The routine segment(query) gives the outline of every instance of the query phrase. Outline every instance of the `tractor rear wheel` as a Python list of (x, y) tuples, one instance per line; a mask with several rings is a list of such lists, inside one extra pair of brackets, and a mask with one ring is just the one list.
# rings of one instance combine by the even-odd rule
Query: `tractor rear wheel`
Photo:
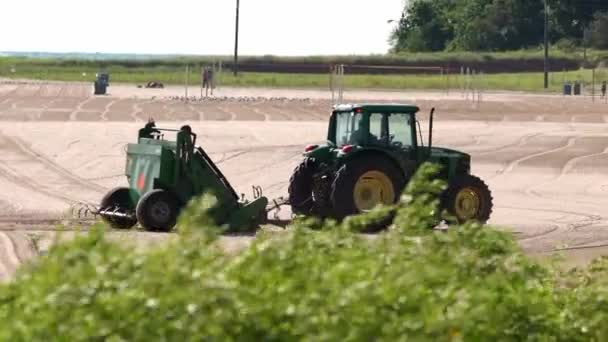
[(493, 206), (493, 199), (490, 191), (488, 187), (480, 178), (470, 175), (463, 175), (455, 179), (448, 187), (443, 197), (443, 206), (453, 218), (451, 223), (463, 224), (467, 222), (472, 221), (484, 224), (489, 220)]
[(178, 213), (178, 203), (174, 196), (170, 193), (164, 190), (157, 189), (147, 193), (140, 200), (136, 209), (136, 213), (138, 221), (145, 230), (150, 231), (168, 232), (172, 230), (177, 221)]
[[(136, 208), (130, 195), (131, 189), (124, 187), (118, 187), (108, 192), (102, 199), (100, 205), (100, 210), (111, 210), (120, 209), (121, 212), (127, 212), (132, 213)], [(102, 216), (102, 220), (115, 229), (128, 229), (133, 227), (137, 222), (136, 218), (108, 217)]]
[(314, 160), (307, 157), (300, 165), (296, 167), (290, 179), (288, 191), (290, 204), (292, 209), (292, 213), (302, 215), (308, 215), (312, 214), (314, 205), (313, 196), (313, 177), (316, 166)]
[(332, 185), (331, 196), (334, 217), (339, 220), (351, 215), (369, 211), (380, 204), (389, 205), (396, 203), (406, 183), (405, 174), (391, 160), (382, 156), (363, 156), (348, 162), (339, 169)]

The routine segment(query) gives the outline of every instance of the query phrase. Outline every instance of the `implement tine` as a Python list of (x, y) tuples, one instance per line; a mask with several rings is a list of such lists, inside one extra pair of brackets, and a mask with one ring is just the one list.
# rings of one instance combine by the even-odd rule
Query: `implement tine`
[(96, 206), (89, 203), (81, 202), (72, 204), (70, 207), (71, 209), (72, 218), (83, 219), (89, 218), (89, 217), (93, 216), (93, 218), (97, 218), (99, 211)]

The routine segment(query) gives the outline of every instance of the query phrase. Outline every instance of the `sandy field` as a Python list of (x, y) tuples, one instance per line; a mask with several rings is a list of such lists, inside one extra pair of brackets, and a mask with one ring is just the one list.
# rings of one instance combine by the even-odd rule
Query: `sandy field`
[[(109, 189), (126, 183), (123, 173), (125, 143), (136, 141), (137, 131), (149, 117), (153, 117), (159, 126), (177, 127), (189, 123), (199, 135), (199, 141), (224, 172), (237, 191), (252, 197), (251, 185), (259, 185), (270, 199), (286, 195), (288, 180), (294, 167), (299, 163), (305, 144), (323, 142), (326, 135), (326, 122), (331, 107), (330, 92), (319, 90), (241, 89), (233, 88), (218, 89), (213, 99), (183, 101), (184, 87), (170, 87), (161, 90), (139, 89), (132, 85), (116, 85), (109, 88), (109, 95), (94, 97), (89, 84), (0, 80), (0, 280), (10, 278), (18, 266), (47, 249), (58, 224), (80, 203), (97, 203)], [(472, 170), (489, 184), (495, 199), (495, 207), (490, 224), (513, 232), (524, 249), (533, 256), (563, 251), (571, 264), (578, 264), (608, 252), (608, 215), (604, 212), (608, 204), (608, 105), (604, 101), (557, 96), (510, 93), (484, 93), (481, 102), (471, 101), (458, 92), (398, 92), (346, 91), (347, 102), (400, 102), (415, 103), (421, 107), (421, 123), (426, 136), (427, 114), (432, 107), (436, 108), (434, 144), (464, 151), (472, 155)], [(151, 234), (133, 231), (112, 233), (115, 238), (144, 245), (165, 241), (169, 234)], [(237, 248), (250, 242), (250, 237), (224, 237), (227, 248)], [(197, 89), (191, 88), (191, 95), (196, 95)]]

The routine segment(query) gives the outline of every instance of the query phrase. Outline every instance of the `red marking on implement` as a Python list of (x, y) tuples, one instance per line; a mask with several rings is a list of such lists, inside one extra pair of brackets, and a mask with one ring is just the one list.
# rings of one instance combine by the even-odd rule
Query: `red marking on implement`
[(139, 190), (142, 190), (144, 188), (145, 184), (145, 178), (143, 173), (142, 172), (139, 176), (138, 180), (138, 184), (137, 185)]

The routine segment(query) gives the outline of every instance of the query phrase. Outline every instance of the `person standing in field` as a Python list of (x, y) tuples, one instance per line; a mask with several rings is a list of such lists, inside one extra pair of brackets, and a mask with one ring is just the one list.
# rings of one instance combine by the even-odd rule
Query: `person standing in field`
[(208, 71), (208, 80), (209, 86), (211, 89), (211, 95), (213, 95), (213, 92), (215, 88), (214, 71), (212, 68), (209, 68)]
[(603, 81), (602, 84), (601, 89), (602, 97), (603, 99), (606, 95), (607, 85), (607, 81)]
[(205, 97), (209, 96), (208, 95), (209, 87), (209, 70), (206, 66), (203, 70), (202, 75), (202, 85), (205, 90)]

